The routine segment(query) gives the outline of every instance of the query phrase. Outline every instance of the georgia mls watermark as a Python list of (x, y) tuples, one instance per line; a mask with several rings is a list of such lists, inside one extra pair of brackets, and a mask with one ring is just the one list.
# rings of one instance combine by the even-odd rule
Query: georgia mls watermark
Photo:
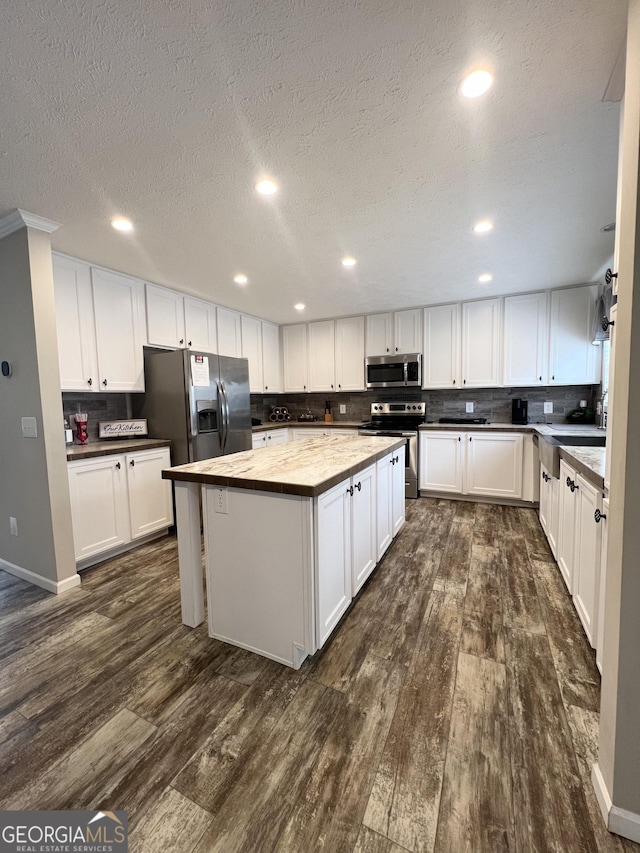
[(0, 815), (0, 853), (128, 853), (128, 832), (126, 811), (2, 811)]

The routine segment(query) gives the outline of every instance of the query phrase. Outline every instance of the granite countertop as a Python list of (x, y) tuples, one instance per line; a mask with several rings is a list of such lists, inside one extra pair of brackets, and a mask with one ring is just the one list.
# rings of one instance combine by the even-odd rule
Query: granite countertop
[(68, 445), (67, 450), (67, 461), (71, 461), (108, 455), (112, 455), (170, 446), (171, 442), (167, 440), (159, 439), (138, 438), (120, 440), (114, 439), (90, 442), (84, 445)]
[(313, 421), (298, 421), (292, 420), (290, 421), (268, 421), (260, 425), (251, 427), (253, 432), (257, 432), (274, 429), (279, 429), (295, 427), (296, 428), (352, 428), (356, 429), (362, 426), (363, 421), (335, 421), (328, 423), (323, 420)]
[(604, 489), (605, 458), (605, 447), (586, 447), (574, 446), (572, 447), (563, 447), (559, 448), (560, 457), (573, 467), (597, 488)]
[(337, 436), (333, 437), (312, 437), (303, 441), (277, 445), (272, 447), (237, 453), (176, 467), (163, 471), (163, 478), (179, 481), (266, 491), (310, 497), (316, 497), (404, 444), (404, 439), (384, 437)]
[(500, 431), (519, 432), (529, 433), (534, 432), (538, 425), (531, 424), (527, 425), (516, 425), (509, 423), (493, 422), (485, 424), (476, 424), (468, 423), (460, 424), (440, 423), (434, 422), (419, 425), (419, 430), (442, 430), (465, 431), (475, 430), (482, 431)]

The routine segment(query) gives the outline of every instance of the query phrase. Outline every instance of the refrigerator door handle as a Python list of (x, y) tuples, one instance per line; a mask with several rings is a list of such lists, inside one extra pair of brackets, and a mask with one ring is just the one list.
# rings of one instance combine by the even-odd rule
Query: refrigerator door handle
[(221, 404), (222, 404), (220, 408), (223, 431), (221, 445), (222, 453), (225, 453), (228, 436), (230, 415), (228, 399), (226, 391), (225, 383), (221, 380), (219, 384), (219, 392)]
[(216, 384), (218, 399), (218, 408), (219, 422), (218, 429), (220, 441), (220, 449), (221, 453), (224, 453), (224, 448), (226, 437), (224, 409), (224, 399), (221, 381), (217, 380)]

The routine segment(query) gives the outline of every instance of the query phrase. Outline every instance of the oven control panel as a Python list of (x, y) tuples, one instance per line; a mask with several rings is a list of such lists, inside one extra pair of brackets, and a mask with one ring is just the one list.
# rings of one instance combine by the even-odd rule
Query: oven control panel
[(389, 415), (398, 416), (409, 415), (413, 417), (418, 416), (424, 417), (426, 412), (426, 403), (421, 401), (419, 402), (390, 402), (379, 401), (371, 403), (370, 411), (372, 415)]

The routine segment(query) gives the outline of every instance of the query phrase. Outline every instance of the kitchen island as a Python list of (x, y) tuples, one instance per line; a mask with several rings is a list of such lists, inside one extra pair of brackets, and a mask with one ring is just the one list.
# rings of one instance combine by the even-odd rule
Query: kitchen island
[(163, 478), (174, 480), (183, 624), (195, 627), (204, 620), (201, 556), (200, 505), (204, 527), (205, 571), (209, 635), (298, 669), (306, 657), (321, 648), (404, 523), (404, 461), (400, 452), (405, 440), (393, 437), (324, 436), (179, 466), (163, 471)]

